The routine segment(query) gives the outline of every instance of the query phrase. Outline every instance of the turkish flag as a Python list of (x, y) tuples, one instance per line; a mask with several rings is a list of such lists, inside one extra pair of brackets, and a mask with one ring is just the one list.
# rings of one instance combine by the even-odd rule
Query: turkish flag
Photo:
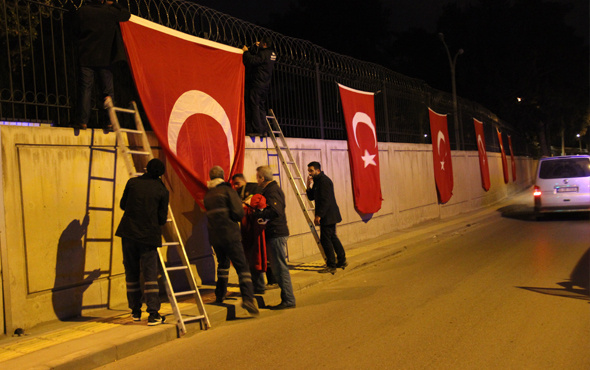
[(503, 144), (501, 132), (496, 128), (501, 154), (503, 172), (504, 182), (507, 183), (509, 182), (509, 175), (508, 171), (507, 160)]
[(348, 151), (350, 161), (355, 207), (360, 214), (373, 214), (380, 210), (382, 202), (382, 196), (380, 182), (378, 143), (376, 133), (374, 102), (374, 93), (355, 90), (338, 83), (348, 137)]
[(482, 186), (486, 192), (490, 189), (490, 184), (489, 169), (487, 153), (486, 149), (484, 132), (483, 127), (483, 123), (475, 119), (474, 118), (474, 122), (479, 158), (480, 170), (481, 174)]
[(442, 115), (435, 112), (429, 108), (429, 115), (432, 140), (433, 160), (435, 180), (438, 192), (440, 202), (444, 204), (449, 201), (452, 196), (452, 192), (454, 184), (453, 175), (450, 144), (449, 139), (447, 123), (447, 115)]
[(207, 189), (208, 173), (212, 166), (220, 165), (228, 178), (242, 171), (244, 158), (245, 138), (244, 111), (244, 67), (242, 61), (242, 50), (188, 35), (132, 15), (131, 20), (120, 24), (134, 79), (149, 122), (169, 161), (195, 200), (201, 203)]
[(510, 152), (511, 158), (512, 176), (513, 182), (517, 181), (516, 180), (516, 167), (515, 158), (513, 152), (511, 137), (512, 136), (508, 135), (508, 139)]

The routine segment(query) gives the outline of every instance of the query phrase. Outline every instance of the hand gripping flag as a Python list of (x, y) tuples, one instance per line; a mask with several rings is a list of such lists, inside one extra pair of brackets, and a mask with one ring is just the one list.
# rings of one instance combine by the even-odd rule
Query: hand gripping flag
[(509, 146), (511, 158), (512, 178), (514, 183), (516, 180), (516, 166), (514, 154), (512, 146), (511, 136), (509, 134), (508, 137)]
[(509, 181), (509, 175), (507, 163), (507, 160), (505, 152), (503, 145), (502, 136), (501, 132), (496, 128), (501, 154), (502, 165), (503, 171), (504, 182), (507, 184)]
[(474, 120), (474, 124), (476, 136), (479, 158), (480, 170), (481, 174), (482, 186), (485, 191), (488, 191), (490, 188), (490, 181), (488, 160), (485, 142), (485, 139), (483, 127), (483, 123), (475, 119)]
[(242, 171), (244, 158), (245, 138), (243, 93), (244, 89), (244, 69), (241, 50), (185, 34), (132, 15), (131, 21), (121, 23), (123, 37), (137, 89), (150, 124), (169, 161), (195, 200), (201, 203), (206, 190), (209, 169), (215, 165), (221, 165), (229, 179), (234, 174)]
[(446, 203), (451, 199), (454, 184), (452, 167), (451, 152), (448, 133), (447, 120), (447, 116), (439, 114), (429, 108), (429, 115), (432, 141), (433, 161), (435, 180), (440, 203)]
[(374, 93), (355, 90), (339, 84), (339, 88), (347, 131), (348, 143), (355, 207), (361, 216), (375, 213), (381, 209), (382, 197), (380, 182), (378, 143), (376, 133), (374, 102)]

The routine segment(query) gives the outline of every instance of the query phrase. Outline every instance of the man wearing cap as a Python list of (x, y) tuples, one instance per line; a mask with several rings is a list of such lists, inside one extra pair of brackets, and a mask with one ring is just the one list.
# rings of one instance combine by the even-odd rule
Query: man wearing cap
[(168, 211), (169, 193), (160, 178), (165, 173), (165, 166), (163, 162), (155, 158), (147, 163), (147, 172), (141, 176), (129, 179), (127, 183), (120, 202), (120, 207), (124, 212), (115, 235), (122, 238), (123, 256), (123, 262), (125, 269), (128, 302), (134, 321), (141, 321), (142, 294), (140, 283), (140, 273), (143, 273), (144, 283), (143, 295), (147, 306), (149, 326), (158, 325), (164, 322), (165, 318), (159, 315), (160, 304), (158, 280), (158, 259), (157, 248), (162, 246), (162, 235), (161, 226), (166, 223)]

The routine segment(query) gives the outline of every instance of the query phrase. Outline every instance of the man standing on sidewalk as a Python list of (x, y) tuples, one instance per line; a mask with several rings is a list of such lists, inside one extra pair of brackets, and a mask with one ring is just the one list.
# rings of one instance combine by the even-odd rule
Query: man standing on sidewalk
[[(321, 166), (319, 162), (312, 162), (308, 164), (307, 195), (310, 200), (315, 200), (315, 215), (314, 224), (320, 226), (320, 240), (326, 256), (326, 267), (318, 272), (323, 273), (335, 273), (337, 268), (344, 268), (348, 266), (344, 249), (339, 239), (336, 234), (336, 224), (343, 221), (338, 206), (336, 202), (333, 183), (330, 178), (321, 171)], [(334, 255), (336, 253), (337, 263)]]
[(217, 271), (216, 298), (216, 303), (222, 303), (227, 293), (230, 261), (238, 274), (240, 291), (242, 296), (242, 305), (251, 315), (258, 315), (259, 311), (254, 302), (254, 297), (252, 279), (241, 241), (241, 232), (238, 222), (242, 220), (244, 213), (241, 200), (237, 193), (230, 184), (224, 181), (224, 170), (219, 166), (213, 166), (209, 173), (210, 180), (207, 184), (209, 190), (206, 194), (203, 201), (207, 212), (208, 230), (210, 244), (212, 245), (216, 254), (218, 265)]
[(275, 306), (271, 306), (270, 309), (277, 310), (296, 308), (296, 303), (293, 291), (289, 269), (286, 261), (287, 249), (287, 243), (289, 232), (285, 211), (285, 197), (283, 192), (273, 177), (272, 169), (268, 166), (261, 166), (257, 168), (256, 178), (259, 185), (263, 189), (262, 194), (266, 199), (267, 207), (262, 210), (256, 212), (256, 217), (260, 219), (264, 219), (268, 220), (265, 231), (267, 250), (270, 257), (271, 269), (278, 284), (281, 290), (281, 303)]
[(163, 323), (165, 318), (159, 315), (160, 306), (158, 278), (158, 257), (157, 248), (162, 246), (162, 237), (161, 226), (166, 223), (168, 211), (169, 193), (160, 178), (165, 173), (165, 166), (163, 162), (155, 158), (147, 163), (147, 173), (139, 177), (129, 179), (124, 190), (120, 205), (124, 212), (115, 235), (122, 238), (123, 260), (127, 289), (128, 304), (134, 321), (141, 321), (142, 294), (140, 283), (140, 273), (144, 274), (144, 288), (143, 293), (149, 315), (148, 320), (149, 327)]

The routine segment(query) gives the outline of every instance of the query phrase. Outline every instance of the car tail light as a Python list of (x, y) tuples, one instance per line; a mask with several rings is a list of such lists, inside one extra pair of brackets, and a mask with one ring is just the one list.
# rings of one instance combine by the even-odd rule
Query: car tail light
[(534, 189), (533, 196), (536, 197), (540, 197), (542, 193), (540, 188), (539, 186), (535, 186)]

